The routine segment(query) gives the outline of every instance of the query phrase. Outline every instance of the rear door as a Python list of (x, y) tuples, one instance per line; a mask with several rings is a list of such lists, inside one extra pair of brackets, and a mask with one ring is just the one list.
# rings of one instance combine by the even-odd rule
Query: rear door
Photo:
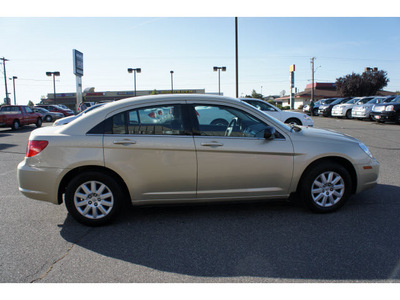
[(196, 157), (193, 136), (187, 131), (188, 121), (183, 104), (165, 104), (163, 105), (150, 105), (130, 110), (123, 111), (109, 117), (106, 122), (106, 131), (104, 137), (104, 150), (105, 166), (114, 170), (122, 176), (128, 186), (133, 201), (151, 201), (158, 202), (169, 199), (178, 201), (196, 198), (196, 178), (197, 174)]

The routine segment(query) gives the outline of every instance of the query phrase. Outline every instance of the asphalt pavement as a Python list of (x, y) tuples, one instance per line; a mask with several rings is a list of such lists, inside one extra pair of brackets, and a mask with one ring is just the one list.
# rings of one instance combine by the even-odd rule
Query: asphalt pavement
[(340, 211), (329, 214), (313, 214), (298, 204), (281, 201), (244, 204), (150, 207), (135, 208), (124, 212), (112, 225), (96, 228), (84, 227), (69, 216), (65, 207), (26, 198), (18, 190), (16, 175), (17, 164), (24, 158), (28, 136), (35, 126), (27, 126), (18, 131), (0, 127), (0, 282), (7, 283), (54, 283), (133, 282), (137, 283), (188, 282), (233, 282), (400, 282), (400, 221), (400, 125), (375, 123), (366, 121), (314, 117), (315, 127), (336, 130), (358, 138), (367, 145), (381, 165), (379, 183), (377, 187), (354, 196)]

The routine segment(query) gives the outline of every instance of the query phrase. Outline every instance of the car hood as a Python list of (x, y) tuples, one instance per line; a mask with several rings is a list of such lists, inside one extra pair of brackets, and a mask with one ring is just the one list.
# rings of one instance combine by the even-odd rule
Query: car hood
[(302, 130), (298, 133), (302, 134), (304, 138), (309, 138), (313, 140), (317, 140), (322, 142), (335, 140), (338, 141), (349, 141), (357, 143), (359, 142), (359, 140), (351, 136), (332, 130), (325, 129), (321, 129), (309, 127), (305, 127), (301, 126)]

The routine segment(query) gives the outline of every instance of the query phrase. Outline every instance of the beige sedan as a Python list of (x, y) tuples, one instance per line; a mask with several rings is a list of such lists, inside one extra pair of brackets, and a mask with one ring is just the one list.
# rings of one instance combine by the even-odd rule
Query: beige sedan
[(26, 157), (18, 166), (19, 190), (29, 198), (60, 204), (64, 201), (70, 214), (79, 221), (88, 225), (99, 225), (107, 223), (116, 217), (124, 203), (135, 205), (172, 203), (184, 203), (287, 198), (295, 192), (313, 212), (331, 212), (341, 207), (351, 195), (373, 187), (377, 184), (379, 165), (366, 146), (357, 139), (335, 132), (293, 125), (287, 125), (253, 107), (234, 98), (203, 95), (169, 95), (136, 97), (107, 104), (64, 126), (42, 128), (33, 131), (29, 139)]

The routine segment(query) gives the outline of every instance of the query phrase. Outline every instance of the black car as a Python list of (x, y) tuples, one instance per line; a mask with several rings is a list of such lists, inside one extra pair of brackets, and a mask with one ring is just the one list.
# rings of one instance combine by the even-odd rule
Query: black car
[(338, 98), (332, 102), (328, 103), (324, 103), (324, 104), (319, 106), (318, 113), (319, 115), (323, 115), (325, 117), (330, 117), (333, 106), (337, 105), (338, 104), (344, 103), (352, 99), (351, 97), (348, 97), (344, 98)]
[(370, 113), (374, 120), (378, 121), (383, 123), (387, 121), (391, 121), (400, 124), (400, 95), (399, 95), (390, 102), (377, 104), (373, 106), (371, 113)]

